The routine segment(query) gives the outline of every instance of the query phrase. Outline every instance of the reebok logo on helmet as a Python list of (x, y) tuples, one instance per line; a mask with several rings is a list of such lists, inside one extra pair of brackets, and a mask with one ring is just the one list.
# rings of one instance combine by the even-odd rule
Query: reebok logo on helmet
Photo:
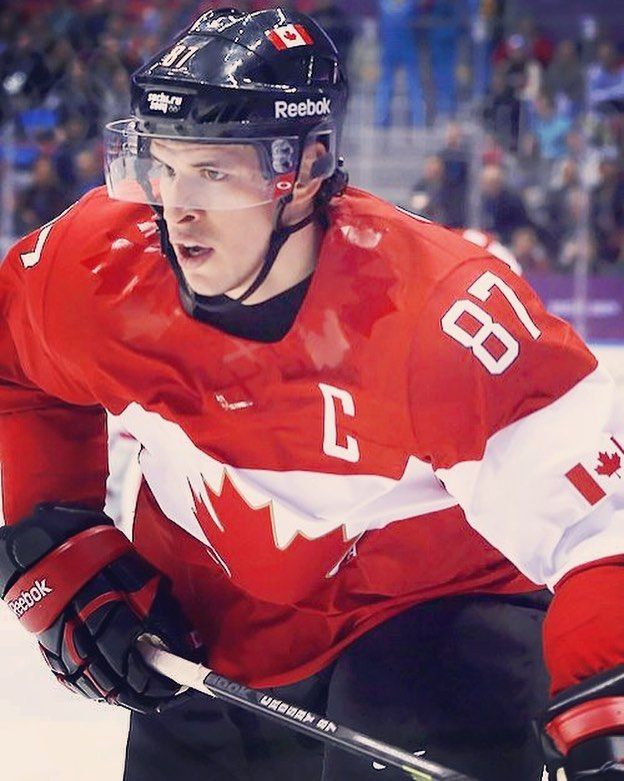
[(275, 115), (275, 119), (285, 119), (303, 117), (324, 116), (331, 113), (331, 100), (328, 96), (318, 100), (314, 100), (309, 98), (304, 101), (295, 102), (291, 102), (284, 100), (277, 100), (274, 105)]

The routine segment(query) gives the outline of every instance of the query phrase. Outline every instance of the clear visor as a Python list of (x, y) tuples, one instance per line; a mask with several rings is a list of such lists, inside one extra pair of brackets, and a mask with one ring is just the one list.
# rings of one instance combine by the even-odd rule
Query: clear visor
[(249, 141), (202, 138), (176, 138), (142, 133), (136, 129), (136, 121), (131, 119), (110, 123), (105, 130), (105, 173), (109, 196), (118, 200), (151, 204), (166, 208), (177, 207), (207, 210), (236, 210), (267, 204), (291, 192), (294, 186), (299, 156), (299, 140), (296, 136), (255, 139)]

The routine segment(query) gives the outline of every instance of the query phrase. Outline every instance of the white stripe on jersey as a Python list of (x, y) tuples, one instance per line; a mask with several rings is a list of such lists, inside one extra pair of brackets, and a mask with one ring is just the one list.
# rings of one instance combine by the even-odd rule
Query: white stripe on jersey
[[(620, 443), (624, 435), (624, 401), (611, 376), (600, 366), (556, 401), (499, 431), (489, 439), (482, 460), (461, 462), (448, 469), (439, 469), (435, 472), (464, 510), (470, 524), (534, 582), (545, 583), (552, 588), (565, 573), (580, 565), (604, 557), (624, 553), (624, 478), (615, 473), (607, 477), (596, 472), (600, 455), (609, 445), (614, 435)], [(592, 476), (605, 492), (605, 497), (593, 507), (565, 475), (578, 463), (592, 465)]]
[(354, 539), (367, 530), (383, 528), (392, 522), (430, 513), (458, 505), (435, 477), (431, 465), (412, 456), (407, 462), (404, 473), (399, 480), (372, 474), (344, 475), (298, 470), (245, 469), (222, 463), (196, 446), (180, 426), (144, 409), (137, 403), (131, 403), (118, 418), (119, 423), (143, 445), (140, 461), (145, 480), (164, 514), (204, 544), (208, 542), (195, 513), (194, 495), (201, 500), (218, 528), (223, 529), (206, 486), (220, 496), (226, 474), (240, 496), (250, 508), (259, 509), (271, 505), (275, 545), (284, 550), (298, 533), (309, 539), (316, 539), (344, 526), (345, 539)]

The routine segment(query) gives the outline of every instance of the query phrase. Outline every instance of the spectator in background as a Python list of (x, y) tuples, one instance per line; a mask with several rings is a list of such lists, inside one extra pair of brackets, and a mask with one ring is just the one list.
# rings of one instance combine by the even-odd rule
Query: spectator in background
[(9, 55), (9, 43), (15, 40), (20, 24), (19, 14), (16, 8), (12, 8), (7, 5), (0, 7), (0, 69), (5, 57)]
[(329, 35), (333, 41), (341, 55), (342, 61), (348, 65), (354, 34), (351, 18), (344, 12), (336, 0), (314, 0), (307, 13), (318, 22)]
[(598, 46), (597, 61), (589, 67), (587, 80), (588, 86), (588, 103), (591, 108), (602, 111), (624, 110), (624, 65), (614, 43), (610, 41), (604, 41)]
[(493, 55), (502, 36), (502, 12), (505, 0), (465, 0), (471, 24), (471, 54), (474, 96), (480, 99), (487, 94), (490, 84), (494, 59)]
[(57, 216), (66, 207), (67, 194), (57, 175), (51, 160), (47, 157), (40, 156), (34, 164), (31, 181), (29, 185), (24, 188), (18, 196), (15, 209), (16, 217), (16, 228), (20, 234), (26, 234)]
[(506, 57), (499, 61), (492, 76), (492, 85), (484, 106), (484, 119), (487, 129), (493, 132), (504, 147), (511, 153), (517, 152), (524, 117), (539, 94), (542, 77), (542, 68), (538, 61), (532, 57), (528, 44), (523, 36), (516, 33), (508, 38), (505, 44)]
[[(88, 59), (88, 64), (91, 75), (95, 83), (99, 85), (106, 83), (111, 73), (120, 68), (124, 69), (127, 73), (131, 73), (140, 65), (140, 61), (132, 53), (128, 51), (129, 45), (124, 36), (107, 31), (102, 35), (99, 45)], [(116, 24), (112, 24), (113, 29)]]
[(158, 49), (161, 39), (160, 33), (137, 33), (132, 36), (128, 43), (128, 57), (134, 61), (141, 63), (145, 62), (153, 51)]
[(535, 146), (535, 150), (540, 160), (550, 165), (566, 156), (567, 149), (567, 138), (572, 126), (570, 118), (564, 114), (558, 113), (551, 97), (546, 94), (542, 93), (535, 102), (531, 116), (529, 137)]
[(432, 113), (434, 118), (450, 118), (454, 116), (456, 109), (456, 80), (458, 45), (460, 33), (460, 20), (459, 16), (460, 6), (457, 0), (429, 0), (430, 9), (429, 14), (430, 23), (428, 36), (433, 87), (433, 102)]
[(483, 166), (493, 165), (498, 166), (502, 165), (505, 155), (504, 149), (495, 134), (487, 132), (483, 134), (480, 164)]
[(466, 214), (468, 195), (469, 167), (470, 153), (460, 124), (451, 121), (447, 126), (444, 146), (439, 154), (444, 166), (444, 177), (446, 188), (446, 217), (445, 224), (451, 227), (461, 227), (467, 224)]
[(410, 200), (410, 209), (424, 217), (447, 225), (451, 216), (449, 209), (450, 187), (446, 177), (445, 165), (440, 155), (433, 155), (426, 158), (424, 164), (422, 178), (414, 185)]
[(28, 27), (21, 26), (17, 28), (15, 41), (4, 49), (0, 62), (0, 81), (3, 85), (4, 89), (11, 99), (19, 99), (20, 103), (27, 100), (29, 104), (35, 104), (42, 99), (50, 85), (51, 77), (44, 57)]
[(50, 25), (51, 30), (57, 41), (66, 41), (72, 45), (77, 26), (80, 24), (80, 17), (79, 12), (72, 4), (69, 0), (55, 0), (54, 12), (47, 21)]
[(567, 156), (571, 158), (580, 164), (582, 160), (586, 157), (587, 149), (587, 144), (586, 139), (581, 129), (573, 127), (566, 140), (567, 150)]
[(419, 51), (417, 51), (416, 28), (418, 11), (417, 0), (379, 0), (379, 26), (380, 70), (377, 90), (375, 120), (378, 127), (389, 127), (391, 123), (392, 99), (394, 92), (396, 77), (400, 71), (404, 71), (409, 95), (410, 107), (410, 119), (413, 126), (423, 125), (425, 116)]
[(79, 114), (75, 114), (67, 119), (57, 130), (57, 147), (53, 157), (54, 166), (59, 177), (70, 189), (76, 184), (75, 158), (88, 144), (89, 123)]
[(88, 129), (87, 133), (88, 137), (93, 138), (99, 133), (99, 110), (101, 99), (101, 93), (87, 65), (79, 58), (73, 59), (67, 72), (63, 78), (55, 84), (50, 93), (49, 99), (57, 108), (60, 121), (65, 122), (73, 116), (80, 116), (87, 124)]
[(544, 88), (547, 93), (554, 101), (558, 112), (566, 113), (575, 118), (583, 110), (585, 97), (585, 73), (583, 69), (576, 44), (572, 40), (566, 39), (558, 44), (553, 58), (545, 73)]
[(604, 65), (591, 68), (588, 78), (589, 86), (589, 101), (593, 110), (591, 117), (591, 143), (597, 148), (602, 148), (603, 159), (620, 157), (624, 157), (624, 65), (620, 64), (614, 47), (610, 44), (602, 44), (598, 51)]
[[(503, 108), (509, 108), (509, 117), (504, 117), (509, 123), (507, 134), (507, 148), (512, 152), (516, 152), (523, 123), (530, 109), (540, 92), (542, 77), (542, 68), (538, 61), (532, 57), (528, 44), (524, 37), (516, 33), (508, 38), (506, 44), (507, 57), (498, 64), (493, 80), (492, 100), (496, 109), (500, 114)], [(499, 138), (504, 142), (504, 136), (498, 127)], [(499, 123), (501, 117), (496, 117)]]
[(149, 4), (141, 8), (136, 8), (137, 20), (141, 32), (150, 35), (160, 35), (162, 31), (166, 28), (169, 14), (167, 7), (167, 0), (152, 0)]
[(62, 79), (76, 56), (76, 52), (68, 38), (64, 37), (59, 37), (53, 41), (49, 49), (46, 54), (46, 66), (50, 74), (50, 86)]
[(540, 241), (536, 232), (532, 227), (522, 227), (514, 230), (511, 237), (511, 244), (510, 249), (524, 272), (541, 272), (550, 270), (550, 266), (547, 253), (544, 247)]
[[(513, 33), (523, 39), (529, 58), (537, 61), (544, 69), (548, 66), (552, 59), (554, 52), (554, 45), (549, 36), (539, 29), (533, 17), (524, 15), (517, 20)], [(513, 55), (511, 50), (515, 45), (514, 36), (510, 35), (505, 38), (501, 37), (493, 53), (493, 62), (496, 66), (510, 59)], [(503, 0), (502, 5), (506, 5)]]
[(480, 206), (481, 222), (481, 229), (494, 234), (504, 244), (510, 245), (513, 232), (518, 229), (532, 226), (521, 197), (505, 182), (505, 177), (501, 167), (492, 165), (484, 168), (481, 175), (481, 202)]
[(532, 59), (536, 60), (543, 68), (547, 68), (552, 61), (555, 49), (554, 43), (551, 37), (542, 29), (538, 25), (534, 17), (530, 16), (524, 16), (518, 22), (518, 32), (525, 39), (528, 50)]
[(622, 165), (616, 157), (606, 156), (600, 162), (599, 170), (600, 176), (598, 185), (592, 190), (590, 207), (591, 215), (591, 225), (596, 241), (597, 263), (613, 263), (624, 260), (624, 180), (622, 174)]
[(75, 158), (75, 182), (72, 195), (71, 200), (76, 200), (94, 188), (104, 185), (103, 167), (102, 160), (101, 151), (99, 147), (95, 149), (88, 147), (79, 152)]
[(576, 161), (570, 157), (566, 157), (560, 164), (559, 169), (552, 178), (551, 183), (546, 193), (544, 207), (546, 219), (544, 227), (550, 239), (549, 245), (556, 255), (559, 251), (563, 244), (572, 234), (575, 227), (573, 213), (570, 208), (570, 194), (578, 190), (581, 185), (579, 169)]
[(45, 14), (34, 14), (26, 20), (22, 18), (18, 33), (27, 35), (30, 40), (30, 45), (33, 51), (39, 54), (43, 57), (44, 63), (47, 59), (47, 54), (54, 40), (54, 34), (49, 24)]
[(102, 101), (100, 105), (100, 114), (99, 118), (100, 124), (104, 125), (112, 121), (121, 119), (129, 115), (130, 111), (130, 89), (129, 85), (128, 74), (123, 66), (117, 66), (110, 74), (107, 83), (102, 84)]
[(91, 0), (83, 11), (80, 18), (80, 31), (82, 35), (88, 43), (89, 48), (93, 49), (96, 48), (102, 35), (106, 29), (109, 20), (113, 15), (113, 10), (110, 3), (106, 0)]
[(523, 36), (517, 33), (508, 37), (506, 46), (507, 56), (500, 64), (506, 81), (513, 90), (517, 98), (524, 104), (534, 102), (540, 93), (542, 80), (542, 67), (537, 59), (532, 54), (530, 46)]
[(588, 212), (589, 206), (587, 193), (579, 186), (573, 186), (565, 192), (560, 218), (561, 222), (560, 242), (557, 260), (559, 270), (573, 270), (577, 263), (581, 263), (588, 268), (595, 263), (596, 255), (596, 241), (588, 227)]
[(490, 89), (485, 99), (483, 109), (483, 120), (485, 128), (498, 142), (503, 148), (512, 152), (516, 151), (518, 147), (520, 128), (521, 102), (517, 95), (516, 90), (508, 81), (504, 67), (499, 65), (493, 72)]

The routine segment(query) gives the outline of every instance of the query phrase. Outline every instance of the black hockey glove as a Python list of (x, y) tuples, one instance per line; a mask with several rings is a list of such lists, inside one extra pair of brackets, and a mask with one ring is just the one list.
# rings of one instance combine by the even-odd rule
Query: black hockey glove
[(91, 699), (103, 700), (143, 712), (151, 712), (172, 699), (179, 689), (177, 685), (150, 669), (135, 646), (136, 639), (145, 632), (158, 636), (171, 651), (187, 658), (198, 659), (199, 649), (175, 599), (171, 594), (169, 581), (138, 554), (132, 544), (104, 513), (67, 506), (40, 503), (29, 517), (14, 525), (0, 528), (0, 593), (27, 630), (35, 634), (44, 658), (60, 682)]
[(575, 686), (568, 688), (552, 699), (544, 718), (544, 736), (543, 740), (550, 779), (559, 779), (562, 775), (555, 775), (560, 768), (564, 768), (567, 781), (624, 781), (624, 665), (590, 678)]

